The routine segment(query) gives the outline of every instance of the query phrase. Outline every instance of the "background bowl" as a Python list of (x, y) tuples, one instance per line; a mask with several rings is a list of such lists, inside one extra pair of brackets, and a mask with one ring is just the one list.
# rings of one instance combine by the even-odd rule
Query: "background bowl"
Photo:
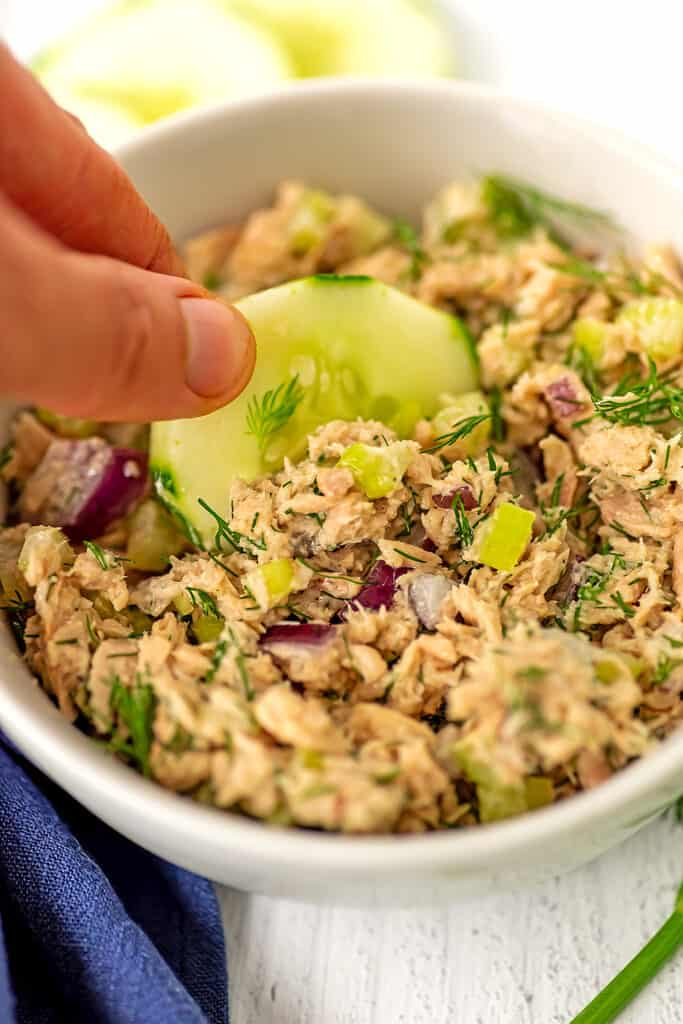
[[(119, 153), (124, 166), (178, 241), (269, 201), (275, 184), (284, 177), (300, 177), (324, 188), (357, 193), (392, 215), (416, 219), (426, 199), (450, 179), (491, 170), (515, 175), (568, 198), (611, 211), (634, 240), (669, 240), (683, 250), (683, 176), (665, 161), (601, 128), (521, 102), (491, 90), (458, 83), (347, 81), (310, 82), (279, 94), (186, 115), (154, 128)], [(279, 830), (191, 802), (142, 778), (98, 748), (61, 716), (30, 676), (4, 623), (0, 623), (0, 726), (37, 765), (98, 816), (135, 841), (169, 859), (226, 884), (288, 898), (355, 904), (437, 902), (542, 879), (574, 868), (627, 837), (683, 792), (683, 730), (646, 758), (594, 790), (525, 817), (468, 830), (402, 837), (345, 837), (312, 832)], [(0, 445), (11, 409), (0, 407)]]

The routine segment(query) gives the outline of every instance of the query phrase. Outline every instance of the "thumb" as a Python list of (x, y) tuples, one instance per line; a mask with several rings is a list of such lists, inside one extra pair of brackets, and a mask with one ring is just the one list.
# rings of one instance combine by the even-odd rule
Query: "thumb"
[(246, 321), (235, 309), (210, 296), (203, 288), (186, 280), (146, 271), (106, 257), (87, 255), (63, 248), (0, 198), (0, 306), (3, 310), (3, 330), (0, 336), (0, 389), (10, 397), (48, 407), (63, 414), (101, 420), (146, 420), (189, 417), (209, 413), (237, 396), (251, 377), (255, 356), (254, 340)]

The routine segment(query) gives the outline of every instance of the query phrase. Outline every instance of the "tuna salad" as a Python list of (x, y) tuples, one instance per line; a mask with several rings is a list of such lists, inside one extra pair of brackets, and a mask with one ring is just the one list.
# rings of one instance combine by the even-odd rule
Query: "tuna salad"
[[(533, 810), (597, 785), (654, 747), (679, 725), (683, 704), (683, 275), (675, 252), (659, 245), (634, 258), (596, 241), (612, 230), (603, 216), (498, 175), (447, 187), (425, 207), (420, 227), (392, 220), (354, 196), (333, 196), (294, 181), (280, 184), (272, 205), (188, 243), (185, 259), (191, 276), (230, 301), (312, 275), (378, 289), (457, 327), (456, 343), (477, 351), (467, 388), (443, 371), (435, 406), (354, 414), (353, 398), (323, 422), (302, 415), (311, 386), (303, 371), (251, 399), (242, 431), (225, 439), (226, 451), (248, 435), (263, 461), (259, 476), (208, 474), (221, 500), (198, 494), (197, 512), (180, 510), (181, 475), (148, 454), (149, 428), (73, 420), (39, 408), (19, 411), (0, 464), (9, 499), (7, 525), (0, 532), (0, 601), (29, 667), (66, 717), (145, 776), (186, 797), (274, 824), (353, 833), (408, 833), (473, 826)], [(386, 332), (386, 375), (393, 374), (392, 332)], [(425, 363), (440, 361), (422, 338)]]

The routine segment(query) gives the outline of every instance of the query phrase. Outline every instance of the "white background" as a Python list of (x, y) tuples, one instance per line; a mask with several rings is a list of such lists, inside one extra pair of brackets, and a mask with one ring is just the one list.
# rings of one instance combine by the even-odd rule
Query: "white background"
[[(380, 913), (306, 907), (221, 891), (229, 951), (233, 1024), (565, 1024), (642, 944), (668, 914), (683, 871), (683, 826), (664, 818), (588, 868), (530, 891), (437, 909)], [(588, 0), (443, 0), (459, 43), (462, 76), (490, 82), (616, 126), (683, 162), (682, 6), (678, 0)], [(95, 0), (0, 0), (0, 26), (18, 53), (25, 58), (99, 2)], [(676, 1024), (683, 1019), (683, 956), (667, 968), (635, 1006), (621, 1018), (625, 1024)]]

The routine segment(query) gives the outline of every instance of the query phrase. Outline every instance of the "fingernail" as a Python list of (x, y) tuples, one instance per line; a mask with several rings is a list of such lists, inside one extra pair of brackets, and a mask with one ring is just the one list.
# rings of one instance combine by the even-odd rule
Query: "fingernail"
[(188, 348), (186, 368), (186, 383), (191, 390), (202, 397), (211, 398), (230, 392), (238, 393), (247, 381), (253, 364), (254, 340), (246, 320), (234, 309), (217, 300), (198, 298), (182, 298), (179, 303), (185, 320), (188, 338)]

